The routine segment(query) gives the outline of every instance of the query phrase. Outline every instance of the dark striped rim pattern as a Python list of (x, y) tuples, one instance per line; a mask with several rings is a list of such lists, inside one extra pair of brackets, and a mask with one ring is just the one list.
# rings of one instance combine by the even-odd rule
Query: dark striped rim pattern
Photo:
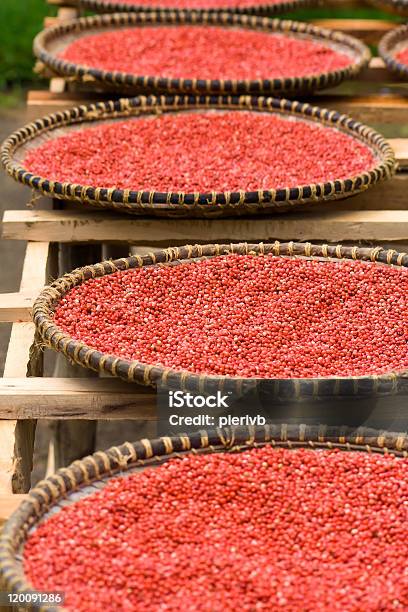
[[(319, 449), (339, 449), (346, 452), (390, 453), (398, 457), (408, 457), (408, 439), (406, 434), (360, 428), (354, 430), (350, 428), (285, 424), (256, 427), (246, 427), (218, 429), (150, 440), (146, 439), (133, 443), (126, 443), (103, 452), (98, 452), (72, 464), (37, 484), (3, 527), (0, 537), (0, 571), (4, 588), (9, 592), (24, 595), (37, 593), (25, 576), (21, 561), (21, 555), (30, 530), (34, 529), (42, 520), (46, 520), (50, 511), (54, 511), (98, 490), (112, 477), (123, 476), (134, 471), (159, 465), (172, 458), (182, 457), (190, 453), (241, 452), (249, 449), (268, 445), (290, 449), (304, 448)], [(42, 612), (58, 612), (64, 608), (53, 606), (43, 606), (38, 609)]]
[[(335, 86), (345, 79), (355, 77), (368, 64), (371, 55), (369, 49), (360, 41), (348, 35), (332, 30), (320, 28), (307, 23), (228, 13), (213, 13), (206, 11), (153, 11), (137, 12), (139, 13), (114, 13), (81, 18), (57, 25), (40, 32), (34, 42), (34, 53), (38, 59), (54, 73), (78, 81), (90, 82), (123, 92), (142, 93), (233, 94), (289, 94), (293, 95), (300, 92), (309, 92), (321, 88)], [(62, 46), (64, 40), (72, 42), (73, 38), (106, 30), (129, 27), (141, 27), (151, 25), (208, 25), (232, 28), (243, 28), (266, 32), (287, 34), (315, 40), (346, 52), (354, 57), (355, 61), (346, 68), (307, 77), (296, 77), (249, 80), (184, 78), (180, 79), (169, 78), (159, 75), (138, 75), (121, 72), (112, 72), (73, 63), (60, 59), (54, 49), (56, 43)]]
[[(408, 48), (408, 24), (399, 27), (387, 33), (381, 40), (378, 47), (378, 50), (386, 65), (389, 70), (406, 80), (408, 80), (408, 65), (400, 62), (395, 57), (402, 45)], [(407, 4), (407, 15), (408, 13), (408, 2)]]
[[(91, 279), (121, 271), (149, 266), (172, 265), (204, 258), (233, 254), (250, 254), (257, 255), (272, 254), (276, 256), (318, 258), (338, 260), (347, 259), (373, 262), (379, 264), (408, 267), (408, 254), (390, 250), (385, 250), (380, 247), (368, 248), (353, 246), (301, 243), (281, 243), (277, 241), (273, 243), (250, 244), (246, 243), (224, 245), (214, 244), (176, 247), (155, 251), (144, 256), (135, 255), (127, 258), (107, 261), (77, 269), (63, 276), (44, 289), (33, 306), (33, 319), (40, 337), (45, 345), (63, 354), (74, 363), (98, 372), (108, 373), (123, 380), (151, 386), (164, 385), (174, 389), (180, 389), (201, 393), (230, 390), (239, 394), (248, 392), (256, 387), (263, 379), (197, 374), (184, 370), (177, 370), (157, 365), (128, 360), (96, 350), (66, 334), (55, 325), (53, 316), (56, 306), (69, 290)], [(339, 377), (268, 379), (269, 390), (276, 398), (291, 399), (344, 396), (366, 396), (398, 393), (403, 385), (408, 371), (365, 376)]]
[[(276, 98), (241, 96), (200, 96), (140, 97), (93, 104), (58, 112), (30, 123), (10, 136), (2, 145), (1, 158), (4, 167), (10, 176), (44, 195), (59, 199), (83, 202), (101, 208), (109, 208), (124, 213), (173, 217), (213, 217), (276, 213), (280, 213), (299, 205), (344, 198), (365, 190), (378, 182), (391, 177), (396, 168), (394, 152), (382, 136), (370, 128), (343, 114), (303, 103)], [(60, 182), (32, 174), (19, 161), (16, 154), (30, 142), (30, 146), (55, 129), (69, 130), (70, 126), (90, 122), (103, 121), (155, 113), (188, 111), (196, 109), (235, 110), (274, 113), (315, 122), (338, 129), (368, 145), (378, 159), (375, 167), (354, 177), (322, 183), (267, 190), (227, 192), (166, 192), (125, 190)]]

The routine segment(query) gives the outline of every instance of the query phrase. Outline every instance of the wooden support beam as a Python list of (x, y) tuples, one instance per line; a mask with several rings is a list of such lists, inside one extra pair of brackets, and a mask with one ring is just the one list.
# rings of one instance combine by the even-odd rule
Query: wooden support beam
[(47, 266), (49, 245), (47, 242), (33, 242), (28, 245), (24, 264), (19, 292), (4, 294), (0, 294), (0, 322), (14, 322), (18, 323), (31, 321), (31, 311), (33, 303), (45, 281), (45, 271), (42, 266)]
[(47, 3), (52, 6), (65, 7), (77, 7), (79, 3), (78, 0), (47, 0)]
[(328, 19), (313, 19), (312, 23), (320, 27), (338, 30), (344, 32), (362, 40), (367, 44), (377, 44), (382, 36), (394, 28), (395, 28), (396, 24), (390, 21), (374, 19), (357, 19), (332, 18)]
[(0, 419), (36, 419), (40, 418), (55, 419), (113, 419), (156, 420), (156, 393), (151, 389), (132, 384), (105, 378), (100, 379), (42, 378), (21, 378), (17, 379), (3, 378), (0, 382)]
[(17, 293), (0, 294), (0, 323), (9, 322), (27, 322), (31, 321), (31, 311), (34, 299), (39, 292), (35, 293), (15, 292)]
[[(30, 487), (35, 431), (35, 421), (29, 420), (22, 421), (12, 420), (0, 421), (0, 494), (21, 493), (28, 491)], [(35, 331), (33, 323), (15, 323), (12, 328), (5, 364), (4, 375), (8, 380), (30, 376), (41, 376), (43, 372), (43, 357), (42, 352), (35, 341)], [(27, 245), (20, 286), (21, 291), (39, 291), (46, 281), (49, 251), (49, 244), (45, 242), (35, 242)]]
[[(322, 92), (318, 92), (313, 96), (308, 97), (305, 101), (322, 107), (326, 107), (352, 116), (356, 119), (368, 124), (398, 124), (405, 123), (408, 111), (408, 97), (398, 94), (344, 95)], [(45, 114), (58, 109), (102, 100), (115, 99), (114, 93), (92, 92), (75, 92), (53, 93), (46, 91), (29, 91), (27, 97), (27, 106), (32, 107), (40, 107), (39, 113)]]
[(132, 218), (125, 215), (108, 215), (104, 212), (44, 211), (6, 211), (3, 220), (3, 237), (9, 239), (25, 239), (42, 241), (47, 237), (54, 242), (85, 242), (89, 241), (112, 242), (124, 241), (136, 245), (148, 244), (159, 248), (190, 243), (257, 241), (279, 240), (323, 240), (328, 242), (363, 241), (391, 242), (408, 240), (408, 210), (373, 210), (331, 211), (332, 203), (327, 203), (325, 212), (294, 213), (264, 217), (207, 220), (203, 219), (158, 219)]

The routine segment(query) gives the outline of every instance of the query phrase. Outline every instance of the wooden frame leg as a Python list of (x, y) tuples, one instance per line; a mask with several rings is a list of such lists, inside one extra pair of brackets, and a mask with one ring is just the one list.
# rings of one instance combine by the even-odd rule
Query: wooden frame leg
[[(0, 421), (0, 494), (19, 493), (25, 493), (30, 489), (34, 447), (36, 420), (16, 420)], [(35, 336), (35, 329), (33, 323), (13, 323), (3, 377), (12, 378), (43, 375), (43, 356), (38, 340)], [(46, 281), (49, 252), (49, 243), (28, 243), (23, 268), (20, 291), (39, 291)]]
[[(25, 493), (30, 489), (34, 447), (36, 420), (18, 420), (0, 421), (0, 494), (15, 493)], [(4, 373), (5, 377), (11, 378), (30, 375), (35, 376), (41, 376), (43, 367), (42, 352), (35, 340), (34, 331), (34, 325), (30, 323), (14, 323), (12, 329)]]

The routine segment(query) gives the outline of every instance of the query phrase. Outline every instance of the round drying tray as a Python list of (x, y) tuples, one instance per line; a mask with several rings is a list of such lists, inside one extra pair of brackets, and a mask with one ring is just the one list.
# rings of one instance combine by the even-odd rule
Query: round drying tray
[[(81, 202), (126, 213), (175, 217), (216, 217), (281, 212), (300, 204), (344, 198), (365, 190), (370, 186), (391, 176), (395, 169), (394, 152), (381, 135), (359, 122), (337, 112), (283, 99), (249, 97), (185, 96), (156, 98), (152, 96), (98, 103), (57, 112), (27, 125), (13, 134), (3, 143), (1, 157), (3, 165), (10, 176), (44, 195), (55, 198)], [(50, 177), (33, 175), (23, 164), (27, 153), (48, 140), (81, 128), (84, 124), (116, 121), (121, 118), (131, 117), (137, 122), (137, 117), (164, 112), (194, 111), (196, 109), (205, 109), (217, 112), (228, 110), (242, 110), (275, 114), (334, 127), (364, 143), (374, 152), (377, 162), (375, 167), (357, 176), (315, 184), (303, 185), (290, 185), (286, 188), (251, 191), (193, 193), (175, 192), (139, 191), (136, 184), (134, 190), (107, 188), (103, 185), (85, 185), (61, 182)]]
[[(270, 16), (285, 13), (310, 6), (316, 3), (315, 0), (278, 0), (275, 2), (270, 2), (263, 0), (243, 3), (242, 5), (236, 6), (227, 0), (220, 6), (212, 6), (211, 2), (203, 0), (191, 4), (190, 10), (205, 11), (213, 13), (220, 13), (224, 12), (240, 14), (261, 15)], [(83, 9), (90, 10), (100, 13), (127, 12), (140, 12), (149, 9), (164, 11), (168, 11), (177, 10), (177, 0), (173, 2), (163, 2), (163, 0), (152, 0), (148, 3), (140, 3), (136, 0), (133, 2), (126, 2), (123, 0), (79, 0), (80, 5)]]
[(270, 394), (280, 398), (311, 398), (341, 396), (364, 396), (399, 392), (403, 387), (408, 372), (390, 372), (377, 375), (339, 377), (264, 379), (198, 374), (189, 371), (172, 369), (155, 364), (141, 363), (98, 351), (71, 337), (61, 330), (54, 322), (54, 312), (61, 299), (73, 288), (91, 279), (108, 275), (119, 271), (151, 266), (175, 265), (200, 259), (232, 254), (251, 254), (256, 255), (271, 254), (282, 257), (300, 257), (337, 260), (348, 259), (374, 262), (380, 264), (408, 267), (408, 254), (380, 248), (365, 248), (350, 246), (313, 245), (309, 243), (278, 243), (274, 243), (182, 246), (155, 251), (142, 257), (137, 255), (113, 261), (107, 261), (75, 270), (58, 279), (44, 289), (35, 302), (33, 309), (33, 319), (40, 337), (44, 345), (64, 354), (68, 359), (75, 363), (98, 372), (107, 373), (125, 380), (151, 386), (164, 385), (174, 389), (180, 389), (201, 393), (213, 393), (218, 390), (235, 392), (239, 394), (251, 391), (262, 381), (267, 381)]
[[(189, 454), (203, 454), (227, 452), (237, 452), (267, 446), (289, 449), (307, 448), (312, 449), (338, 449), (344, 452), (367, 452), (383, 454), (391, 453), (397, 457), (408, 457), (408, 440), (406, 434), (392, 433), (366, 429), (332, 428), (316, 426), (282, 424), (253, 428), (219, 429), (151, 440), (147, 439), (112, 448), (104, 452), (98, 452), (72, 464), (37, 484), (6, 523), (0, 537), (0, 570), (5, 590), (26, 597), (38, 594), (25, 576), (22, 560), (25, 543), (32, 532), (43, 522), (62, 509), (102, 489), (114, 477), (125, 477), (135, 472), (160, 466), (172, 458), (182, 458)], [(45, 612), (56, 612), (64, 608), (45, 604), (39, 609)]]
[[(379, 54), (381, 55), (388, 69), (399, 76), (406, 80), (408, 79), (408, 65), (400, 62), (396, 59), (396, 54), (400, 52), (403, 48), (408, 48), (408, 24), (399, 27), (386, 34), (381, 40), (378, 47)], [(408, 2), (407, 4), (407, 15), (408, 13)]]
[[(317, 27), (305, 23), (236, 14), (199, 12), (182, 10), (169, 12), (161, 11), (151, 11), (139, 13), (119, 13), (93, 16), (70, 21), (47, 29), (38, 34), (34, 42), (34, 53), (41, 62), (55, 73), (74, 80), (89, 82), (112, 89), (136, 93), (145, 92), (182, 93), (263, 94), (268, 93), (283, 94), (305, 92), (336, 85), (345, 79), (355, 77), (370, 59), (370, 51), (362, 42), (343, 33)], [(261, 32), (280, 33), (288, 36), (312, 40), (324, 44), (353, 58), (353, 63), (344, 68), (310, 76), (251, 80), (171, 78), (165, 74), (143, 75), (107, 71), (93, 67), (71, 63), (59, 57), (69, 44), (82, 37), (131, 27), (158, 26), (168, 26), (188, 25), (192, 26), (209, 25), (225, 28), (254, 30)]]

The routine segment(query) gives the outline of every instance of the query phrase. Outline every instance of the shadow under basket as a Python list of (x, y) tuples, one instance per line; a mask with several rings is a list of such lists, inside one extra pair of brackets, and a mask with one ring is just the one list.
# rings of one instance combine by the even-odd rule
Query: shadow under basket
[(127, 381), (155, 387), (162, 386), (172, 389), (180, 389), (196, 393), (213, 393), (219, 390), (223, 392), (230, 391), (239, 395), (262, 389), (266, 397), (288, 399), (325, 398), (347, 396), (369, 396), (402, 393), (406, 389), (407, 371), (383, 373), (376, 375), (341, 377), (301, 378), (250, 378), (196, 374), (189, 371), (172, 369), (157, 365), (132, 361), (96, 350), (66, 334), (54, 323), (54, 312), (61, 299), (73, 288), (89, 280), (122, 271), (150, 266), (170, 266), (223, 255), (240, 254), (260, 255), (271, 254), (277, 257), (303, 258), (321, 260), (323, 266), (325, 260), (360, 260), (379, 265), (408, 267), (408, 254), (380, 248), (363, 248), (351, 246), (303, 243), (276, 243), (249, 244), (245, 243), (224, 245), (216, 244), (175, 247), (156, 251), (143, 256), (137, 255), (113, 261), (107, 261), (75, 270), (63, 276), (44, 289), (35, 302), (33, 309), (33, 319), (40, 337), (46, 346), (64, 354), (71, 361), (84, 367), (120, 378)]
[[(370, 128), (338, 112), (284, 99), (242, 96), (193, 96), (157, 97), (150, 96), (84, 105), (50, 115), (37, 120), (16, 131), (2, 144), (1, 159), (4, 167), (12, 178), (48, 197), (78, 202), (123, 213), (148, 216), (212, 218), (245, 215), (282, 213), (304, 204), (342, 199), (356, 194), (383, 180), (390, 178), (395, 171), (395, 159), (393, 150), (382, 136)], [(30, 173), (23, 163), (27, 153), (51, 140), (91, 125), (107, 124), (126, 118), (137, 121), (139, 117), (155, 116), (160, 113), (196, 112), (197, 109), (217, 113), (229, 111), (261, 113), (336, 129), (368, 147), (375, 157), (375, 167), (349, 178), (305, 185), (293, 185), (283, 188), (248, 191), (174, 192), (142, 191), (127, 189), (107, 188), (103, 185), (84, 185), (64, 182)]]
[[(408, 49), (408, 23), (392, 30), (382, 37), (378, 47), (378, 52), (383, 59), (388, 69), (392, 72), (405, 80), (408, 80), (408, 64), (403, 64), (395, 58), (397, 54), (404, 49)], [(408, 16), (408, 1), (406, 4), (406, 13)]]
[[(104, 488), (112, 478), (119, 477), (125, 478), (131, 474), (158, 467), (171, 459), (180, 460), (188, 455), (205, 455), (217, 453), (239, 453), (243, 451), (267, 446), (288, 449), (293, 453), (296, 449), (305, 448), (316, 452), (320, 449), (331, 450), (336, 449), (347, 454), (353, 452), (376, 454), (391, 454), (398, 457), (408, 457), (408, 440), (405, 434), (363, 429), (333, 428), (325, 426), (283, 425), (277, 426), (230, 428), (197, 432), (178, 436), (127, 443), (93, 455), (76, 462), (38, 483), (3, 527), (0, 539), (0, 570), (4, 589), (11, 593), (30, 596), (36, 593), (25, 575), (22, 562), (23, 551), (28, 538), (41, 524), (64, 508)], [(40, 609), (49, 612), (64, 609), (45, 602)], [(75, 548), (71, 552), (75, 560)], [(149, 553), (149, 542), (145, 551)]]
[[(241, 94), (272, 94), (293, 96), (336, 85), (347, 79), (356, 77), (369, 62), (371, 55), (369, 49), (360, 41), (346, 34), (300, 22), (237, 14), (182, 10), (160, 11), (106, 14), (77, 19), (48, 28), (36, 36), (34, 43), (34, 53), (38, 60), (53, 73), (77, 82), (87, 83), (99, 88), (117, 91), (121, 93), (220, 94), (228, 95)], [(151, 26), (210, 26), (231, 29), (235, 31), (242, 29), (276, 34), (314, 41), (325, 45), (329, 48), (347, 55), (353, 59), (346, 67), (307, 76), (295, 76), (246, 79), (222, 78), (202, 79), (199, 74), (194, 78), (174, 78), (165, 74), (143, 75), (123, 72), (119, 70), (109, 71), (100, 68), (67, 61), (59, 56), (70, 44), (82, 37), (128, 28), (139, 28)]]
[[(204, 11), (210, 13), (227, 13), (268, 16), (277, 15), (304, 8), (317, 4), (317, 0), (280, 0), (276, 2), (270, 2), (263, 0), (246, 5), (236, 6), (232, 3), (225, 0), (222, 5), (215, 7), (205, 0), (201, 0), (195, 6), (191, 6), (191, 10), (200, 11)], [(177, 0), (173, 1), (175, 5), (171, 6), (171, 2), (161, 4), (160, 0), (154, 0), (149, 4), (142, 4), (125, 2), (122, 0), (79, 0), (81, 8), (99, 13), (132, 12), (140, 12), (148, 10), (172, 11), (177, 10)]]

